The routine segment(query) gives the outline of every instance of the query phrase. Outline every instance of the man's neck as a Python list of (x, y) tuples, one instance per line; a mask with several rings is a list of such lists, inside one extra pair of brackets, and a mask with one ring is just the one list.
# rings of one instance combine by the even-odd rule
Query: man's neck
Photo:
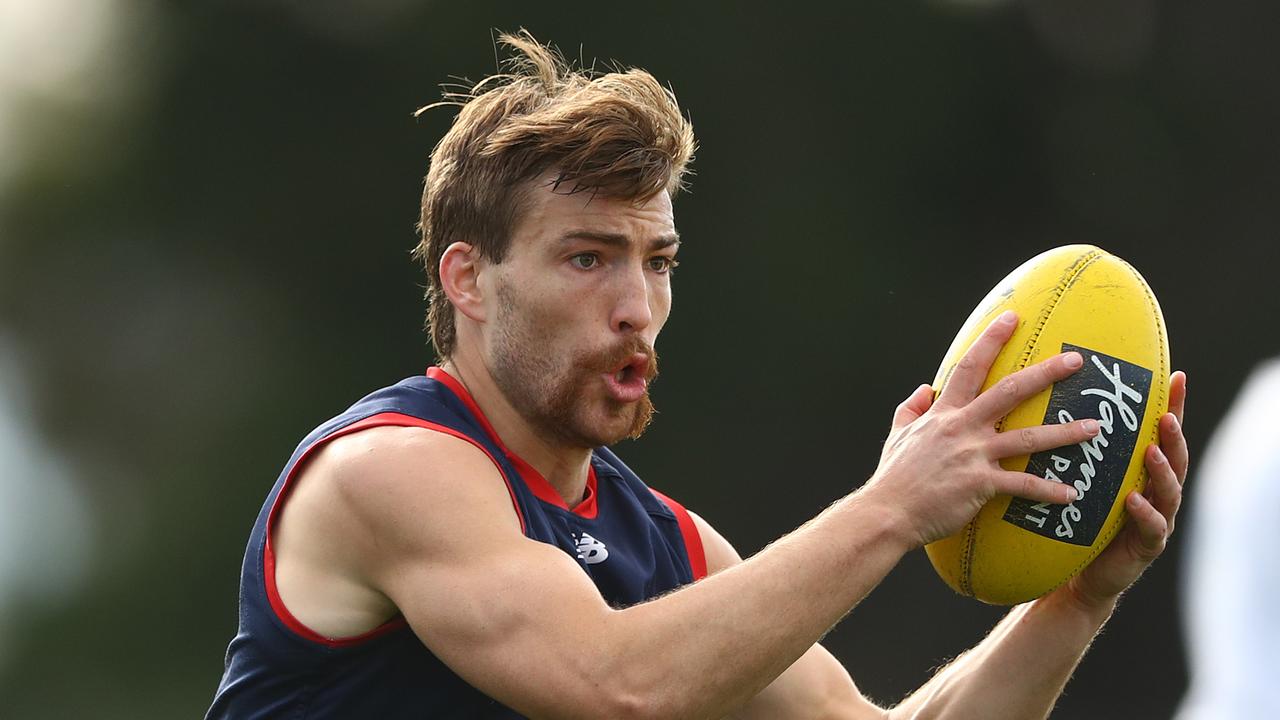
[(460, 351), (441, 364), (442, 368), (462, 384), (483, 413), (501, 442), (509, 452), (517, 455), (539, 472), (571, 509), (583, 500), (586, 489), (591, 453), (589, 449), (564, 447), (539, 434), (512, 405), (498, 387), (483, 362)]

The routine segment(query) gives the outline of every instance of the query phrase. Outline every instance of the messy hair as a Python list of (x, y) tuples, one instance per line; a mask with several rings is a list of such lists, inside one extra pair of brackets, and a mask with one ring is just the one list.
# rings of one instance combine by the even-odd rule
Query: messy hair
[(423, 262), (428, 277), (426, 325), (440, 359), (449, 357), (455, 348), (456, 330), (453, 307), (441, 287), (439, 265), (442, 254), (453, 242), (467, 242), (492, 263), (502, 262), (532, 179), (554, 172), (554, 191), (567, 193), (586, 192), (641, 203), (664, 191), (673, 197), (679, 190), (696, 145), (691, 124), (682, 114), (673, 93), (643, 69), (619, 69), (607, 73), (571, 66), (554, 47), (544, 46), (523, 30), (498, 37), (498, 43), (513, 52), (493, 75), (460, 90), (444, 90), (443, 100), (418, 110), (418, 115), (439, 105), (460, 107), (451, 127), (432, 151), (421, 204), (420, 241), (413, 254)]

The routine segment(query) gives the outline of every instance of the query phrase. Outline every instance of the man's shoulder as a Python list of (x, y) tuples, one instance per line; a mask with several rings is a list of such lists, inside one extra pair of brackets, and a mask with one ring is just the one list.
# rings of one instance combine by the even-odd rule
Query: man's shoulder
[(493, 461), (482, 450), (465, 439), (418, 426), (378, 426), (336, 438), (325, 445), (302, 471), (296, 497), (287, 508), (308, 525), (325, 528), (324, 533), (349, 546), (345, 551), (370, 563), (390, 555), (424, 557), (434, 548), (438, 550), (452, 537), (465, 536), (477, 528), (510, 522), (518, 531), (519, 523)]
[(338, 437), (327, 443), (303, 472), (310, 476), (323, 476), (345, 495), (357, 500), (367, 497), (371, 488), (410, 484), (420, 487), (423, 482), (447, 482), (449, 478), (464, 475), (497, 473), (497, 469), (487, 452), (474, 441), (461, 435), (418, 425), (380, 425)]

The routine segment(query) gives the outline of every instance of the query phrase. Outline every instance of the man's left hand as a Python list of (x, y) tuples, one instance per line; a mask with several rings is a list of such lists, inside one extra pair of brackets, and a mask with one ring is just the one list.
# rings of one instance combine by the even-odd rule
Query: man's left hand
[(1186, 375), (1180, 370), (1171, 375), (1169, 410), (1159, 421), (1159, 443), (1150, 445), (1144, 454), (1149, 479), (1143, 492), (1132, 491), (1126, 499), (1126, 509), (1130, 517), (1121, 531), (1097, 558), (1055, 593), (1070, 593), (1076, 602), (1088, 607), (1108, 607), (1162, 553), (1173, 531), (1188, 467), (1188, 451), (1182, 427), (1186, 395)]

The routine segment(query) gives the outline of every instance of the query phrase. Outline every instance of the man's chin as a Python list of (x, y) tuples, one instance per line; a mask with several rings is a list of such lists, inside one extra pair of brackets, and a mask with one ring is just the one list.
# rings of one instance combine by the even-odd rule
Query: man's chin
[(637, 439), (641, 437), (651, 421), (654, 412), (652, 404), (647, 395), (637, 402), (623, 404), (615, 403), (603, 417), (591, 418), (583, 418), (578, 422), (573, 423), (573, 430), (583, 444), (592, 447), (613, 445), (625, 439)]

